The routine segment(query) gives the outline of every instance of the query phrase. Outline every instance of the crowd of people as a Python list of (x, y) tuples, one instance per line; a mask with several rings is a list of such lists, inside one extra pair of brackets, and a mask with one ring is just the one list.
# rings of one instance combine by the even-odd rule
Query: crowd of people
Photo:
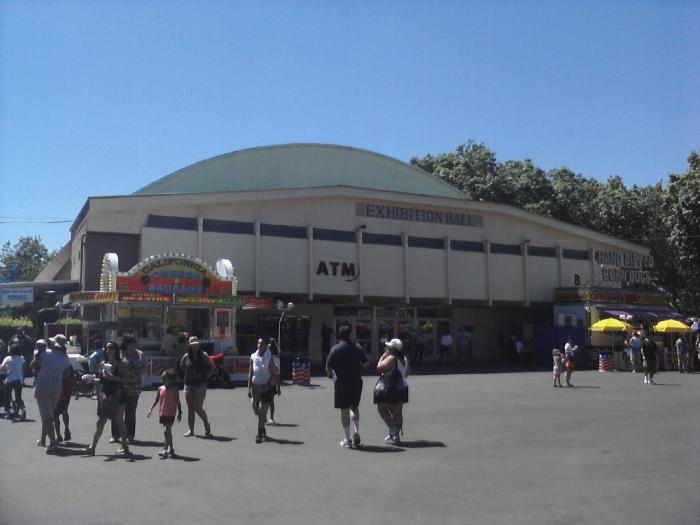
[[(71, 441), (69, 407), (76, 376), (67, 354), (67, 337), (59, 334), (47, 340), (37, 339), (29, 361), (25, 357), (26, 350), (22, 344), (12, 344), (0, 365), (0, 374), (4, 375), (3, 387), (5, 416), (9, 418), (13, 409), (17, 417), (26, 418), (26, 406), (21, 394), (25, 375), (34, 374), (34, 395), (41, 421), (41, 431), (36, 443), (50, 453), (63, 441)], [(94, 455), (105, 426), (110, 421), (110, 442), (121, 444), (116, 453), (128, 456), (136, 435), (137, 411), (147, 360), (133, 336), (127, 334), (120, 343), (109, 341), (103, 345), (98, 341), (88, 360), (89, 373), (80, 379), (96, 383), (97, 421), (91, 444), (84, 450), (87, 455)], [(158, 406), (160, 423), (163, 427), (163, 450), (158, 454), (162, 458), (175, 457), (172, 428), (176, 420), (181, 421), (180, 385), (183, 387), (187, 411), (187, 430), (183, 437), (195, 436), (196, 416), (202, 421), (205, 439), (213, 437), (211, 423), (204, 407), (209, 379), (215, 371), (215, 366), (208, 354), (201, 349), (198, 337), (187, 339), (187, 350), (176, 363), (176, 367), (164, 371), (148, 415)], [(336, 345), (330, 347), (330, 336), (335, 333), (328, 328), (322, 331), (324, 345), (324, 369), (334, 386), (334, 407), (340, 411), (342, 434), (341, 447), (350, 448), (361, 446), (359, 407), (363, 388), (363, 370), (370, 364), (365, 350), (351, 339), (351, 327), (345, 325), (338, 328)], [(404, 342), (395, 338), (385, 342), (376, 367), (379, 377), (371, 395), (379, 415), (387, 427), (386, 444), (400, 445), (403, 426), (403, 407), (408, 400), (409, 353), (404, 353)], [(265, 337), (258, 337), (256, 351), (250, 356), (247, 390), (257, 422), (256, 444), (268, 441), (266, 427), (274, 423), (274, 398), (281, 393), (281, 369), (276, 347)], [(634, 332), (625, 342), (633, 372), (644, 372), (644, 384), (655, 384), (654, 376), (658, 368), (657, 346), (645, 333)], [(575, 356), (579, 349), (570, 336), (562, 350), (552, 350), (554, 387), (563, 387), (561, 380), (563, 374), (566, 387), (573, 387), (572, 376), (575, 369)], [(700, 357), (700, 338), (693, 344), (681, 335), (674, 343), (680, 373), (691, 371), (694, 349)], [(471, 336), (466, 330), (459, 330), (457, 344), (462, 347), (459, 354), (471, 352)], [(440, 339), (441, 355), (448, 353), (454, 341), (443, 334)], [(517, 339), (513, 338), (513, 352), (518, 353)]]
[[(106, 424), (110, 422), (110, 443), (120, 444), (116, 454), (131, 455), (130, 445), (135, 442), (138, 404), (147, 360), (133, 336), (126, 335), (120, 343), (96, 341), (96, 348), (88, 357), (88, 374), (75, 373), (67, 354), (67, 337), (60, 334), (46, 340), (40, 339), (36, 341), (30, 365), (26, 367), (22, 347), (14, 345), (0, 367), (5, 374), (4, 397), (6, 414), (10, 413), (9, 404), (13, 394), (22, 418), (26, 418), (26, 408), (21, 396), (26, 370), (34, 375), (34, 393), (41, 421), (41, 429), (37, 444), (50, 454), (64, 441), (71, 441), (69, 406), (76, 380), (95, 382), (96, 388), (96, 426), (90, 445), (84, 449), (85, 455), (94, 455)], [(175, 457), (172, 427), (176, 420), (181, 421), (180, 384), (183, 388), (187, 410), (187, 430), (183, 437), (194, 437), (196, 415), (203, 421), (205, 439), (213, 437), (210, 421), (204, 407), (208, 380), (216, 368), (206, 352), (202, 351), (197, 337), (189, 337), (187, 351), (175, 367), (161, 373), (161, 382), (147, 416), (158, 406), (160, 423), (163, 427), (163, 450), (157, 454), (162, 458)], [(341, 326), (338, 331), (338, 342), (328, 351), (325, 370), (334, 383), (334, 407), (340, 410), (344, 437), (340, 445), (349, 448), (360, 446), (359, 405), (362, 393), (362, 370), (369, 364), (364, 348), (350, 340), (350, 326)], [(408, 360), (403, 351), (403, 343), (397, 338), (385, 343), (385, 349), (377, 365), (379, 377), (373, 397), (378, 413), (387, 426), (388, 432), (385, 442), (399, 445), (403, 424), (402, 406), (408, 401)], [(257, 340), (257, 349), (250, 357), (248, 380), (248, 393), (257, 422), (256, 444), (268, 441), (266, 426), (274, 425), (274, 398), (281, 393), (280, 362), (276, 349), (265, 336)]]

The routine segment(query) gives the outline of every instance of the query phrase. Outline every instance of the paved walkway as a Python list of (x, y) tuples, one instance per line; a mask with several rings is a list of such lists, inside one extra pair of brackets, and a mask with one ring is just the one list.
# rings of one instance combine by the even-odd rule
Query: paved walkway
[[(47, 456), (35, 444), (39, 423), (0, 420), (0, 524), (92, 525), (97, 524), (324, 524), (570, 524), (699, 525), (700, 421), (698, 414), (700, 374), (660, 373), (657, 386), (642, 385), (641, 376), (625, 373), (603, 374), (584, 370), (574, 374), (575, 389), (552, 389), (548, 372), (416, 376), (411, 379), (411, 401), (406, 409), (404, 445), (399, 448), (384, 445), (385, 429), (371, 403), (372, 378), (365, 378), (365, 394), (361, 407), (361, 432), (365, 445), (359, 450), (340, 449), (339, 415), (332, 407), (332, 384), (326, 378), (314, 378), (315, 387), (287, 386), (277, 401), (279, 426), (267, 430), (274, 441), (255, 445), (255, 421), (244, 389), (210, 391), (205, 405), (211, 418), (215, 439), (183, 438), (185, 423), (175, 425), (175, 446), (182, 459), (158, 459), (162, 433), (156, 419), (144, 417), (155, 393), (148, 391), (141, 396), (134, 458), (121, 458), (103, 436), (94, 458), (81, 455), (77, 449), (89, 442), (95, 423), (95, 401), (83, 399), (71, 403), (73, 442), (66, 444), (60, 455)], [(31, 389), (25, 389), (30, 419), (38, 417)], [(196, 433), (204, 433), (198, 420)]]

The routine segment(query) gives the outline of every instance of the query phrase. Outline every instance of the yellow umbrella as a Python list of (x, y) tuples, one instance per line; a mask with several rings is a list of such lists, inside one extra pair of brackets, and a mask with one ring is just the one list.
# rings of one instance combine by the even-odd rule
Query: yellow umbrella
[(687, 333), (692, 331), (690, 327), (680, 321), (671, 319), (661, 321), (655, 325), (654, 324), (653, 330), (657, 332), (666, 333)]
[(620, 320), (613, 318), (608, 318), (599, 321), (590, 326), (591, 331), (608, 332), (619, 332), (626, 331), (631, 329), (630, 325)]

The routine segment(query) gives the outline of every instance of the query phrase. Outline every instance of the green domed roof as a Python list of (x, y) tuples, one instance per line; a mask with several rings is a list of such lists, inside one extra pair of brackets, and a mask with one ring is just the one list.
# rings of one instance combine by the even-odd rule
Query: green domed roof
[(437, 178), (411, 165), (377, 153), (345, 146), (314, 144), (289, 144), (247, 149), (218, 156), (191, 165), (159, 179), (135, 192), (136, 195), (230, 192), (345, 186), (443, 197), (466, 198), (465, 194)]

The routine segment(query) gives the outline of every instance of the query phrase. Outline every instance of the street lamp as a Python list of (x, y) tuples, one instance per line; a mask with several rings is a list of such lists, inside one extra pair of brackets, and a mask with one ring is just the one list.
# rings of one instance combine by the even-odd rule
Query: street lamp
[(278, 336), (277, 341), (278, 351), (281, 355), (281, 325), (286, 313), (290, 311), (295, 307), (294, 303), (289, 302), (285, 305), (283, 301), (279, 300), (277, 302), (277, 308), (281, 313), (278, 323)]

